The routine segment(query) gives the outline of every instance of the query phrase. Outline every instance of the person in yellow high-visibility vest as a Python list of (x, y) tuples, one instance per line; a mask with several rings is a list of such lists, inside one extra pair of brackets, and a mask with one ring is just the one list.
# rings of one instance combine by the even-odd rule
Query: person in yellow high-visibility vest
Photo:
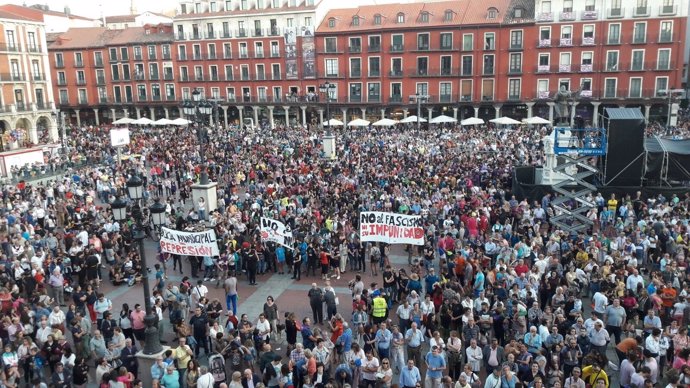
[(372, 314), (373, 322), (378, 325), (386, 320), (387, 313), (387, 309), (388, 305), (385, 299), (381, 294), (380, 290), (375, 290), (372, 295), (374, 298), (372, 302), (373, 307), (372, 310)]

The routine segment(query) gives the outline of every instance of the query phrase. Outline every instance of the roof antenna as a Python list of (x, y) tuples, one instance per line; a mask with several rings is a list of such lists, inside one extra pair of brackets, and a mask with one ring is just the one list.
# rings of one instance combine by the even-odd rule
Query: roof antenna
[(107, 27), (106, 22), (106, 20), (103, 9), (103, 3), (101, 2), (100, 1), (99, 5), (101, 17), (102, 25), (102, 27)]

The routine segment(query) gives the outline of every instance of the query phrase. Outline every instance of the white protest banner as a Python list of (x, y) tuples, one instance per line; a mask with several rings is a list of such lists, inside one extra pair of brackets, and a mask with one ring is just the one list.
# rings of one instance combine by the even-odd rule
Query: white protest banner
[(293, 250), (293, 245), (294, 241), (291, 229), (283, 223), (273, 219), (262, 217), (260, 221), (260, 232), (262, 241), (266, 242), (268, 241), (273, 242)]
[(126, 145), (130, 144), (130, 132), (128, 128), (116, 128), (110, 130), (111, 146), (114, 147)]
[(391, 244), (402, 244), (423, 245), (425, 233), (422, 224), (422, 220), (421, 216), (415, 216), (391, 213), (370, 211), (372, 212), (360, 212), (360, 235), (361, 241), (385, 242)]
[(219, 250), (215, 232), (212, 228), (201, 232), (187, 232), (170, 229), (163, 227), (161, 231), (160, 245), (162, 251), (173, 254), (195, 256), (219, 256)]

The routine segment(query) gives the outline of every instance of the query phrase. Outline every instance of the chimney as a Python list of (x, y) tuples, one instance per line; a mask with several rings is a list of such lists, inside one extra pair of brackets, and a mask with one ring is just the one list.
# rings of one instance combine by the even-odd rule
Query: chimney
[(65, 6), (64, 9), (64, 11), (65, 15), (69, 16), (70, 14), (70, 10), (69, 6)]

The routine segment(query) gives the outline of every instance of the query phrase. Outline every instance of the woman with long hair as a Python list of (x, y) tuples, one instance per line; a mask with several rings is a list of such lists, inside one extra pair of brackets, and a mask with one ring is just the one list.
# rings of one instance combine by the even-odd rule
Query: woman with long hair
[(185, 383), (187, 388), (196, 388), (197, 381), (199, 377), (199, 363), (195, 360), (190, 360), (187, 364), (186, 372), (184, 377)]
[(134, 344), (136, 340), (133, 334), (132, 324), (130, 319), (131, 313), (128, 303), (123, 303), (121, 311), (119, 315), (119, 321), (118, 325), (122, 330), (123, 335), (124, 334), (125, 338), (130, 338)]

